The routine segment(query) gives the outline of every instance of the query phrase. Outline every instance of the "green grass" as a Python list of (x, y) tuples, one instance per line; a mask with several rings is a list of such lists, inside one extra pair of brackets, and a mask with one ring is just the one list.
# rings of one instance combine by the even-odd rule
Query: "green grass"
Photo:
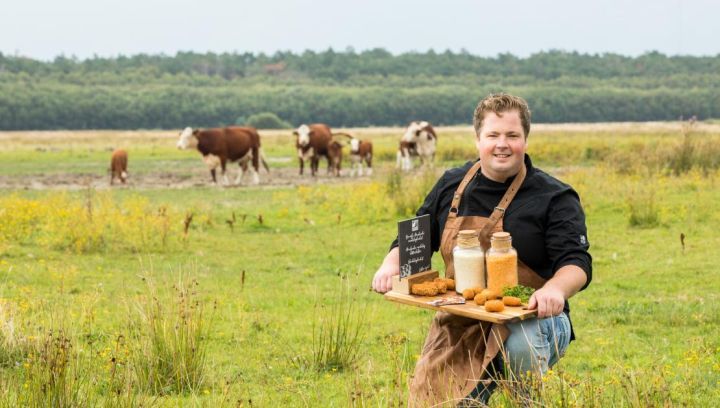
[[(37, 368), (26, 366), (30, 345), (42, 344), (51, 329), (67, 337), (83, 376), (73, 377), (76, 367), (69, 365), (62, 383), (86, 394), (76, 398), (102, 405), (215, 406), (375, 406), (404, 405), (408, 381), (432, 316), (430, 312), (391, 303), (369, 290), (370, 281), (395, 232), (398, 209), (386, 189), (387, 175), (371, 180), (299, 187), (219, 189), (211, 188), (120, 190), (93, 193), (92, 199), (116, 204), (102, 225), (102, 243), (85, 250), (49, 245), (41, 239), (46, 222), (32, 224), (33, 232), (0, 230), (0, 318), (14, 323), (13, 346), (1, 345), (0, 357), (16, 361), (0, 365), (0, 405), (10, 405), (46, 379)], [(681, 176), (645, 169), (629, 173), (597, 158), (626, 153), (630, 146), (668, 145), (681, 138), (666, 134), (575, 133), (531, 136), (531, 155), (535, 148), (540, 163), (579, 190), (586, 211), (594, 266), (593, 285), (572, 299), (572, 318), (578, 338), (546, 383), (545, 405), (560, 406), (558, 396), (565, 396), (570, 406), (651, 406), (670, 405), (711, 406), (720, 396), (720, 283), (716, 271), (720, 206), (717, 170), (694, 170)], [(158, 296), (171, 308), (179, 275), (198, 281), (193, 297), (203, 309), (205, 360), (202, 385), (154, 392), (133, 381), (132, 358), (120, 366), (111, 361), (124, 348), (117, 343), (121, 335), (129, 348), (146, 344), (130, 335), (151, 327), (139, 321), (137, 311), (148, 305), (146, 277), (152, 277)], [(17, 144), (15, 149), (2, 149), (0, 176), (36, 171), (26, 161), (62, 175), (81, 168), (82, 159), (69, 152), (36, 152)], [(131, 218), (129, 203), (146, 200), (152, 216), (165, 206), (170, 222), (166, 245), (138, 245), (139, 237), (110, 238), (143, 218)], [(324, 369), (309, 369), (297, 361), (314, 361), (319, 330), (348, 333), (363, 324), (357, 347), (351, 337), (339, 340), (340, 353), (359, 352), (341, 365), (320, 364)], [(146, 144), (139, 143), (135, 166), (150, 172), (156, 161), (194, 164), (193, 153), (158, 147), (155, 157)], [(58, 192), (4, 190), (0, 199), (0, 220), (9, 213), (8, 200), (35, 200), (40, 206), (55, 202)], [(633, 209), (649, 204), (645, 191), (652, 191), (652, 223), (633, 225)], [(83, 206), (88, 200), (86, 191), (68, 192), (65, 199)], [(187, 238), (183, 237), (182, 220), (187, 212), (195, 213)], [(377, 135), (381, 148), (391, 152), (391, 133)], [(326, 310), (346, 311), (340, 324), (321, 326), (336, 316)], [(492, 399), (495, 406), (512, 406), (510, 397), (499, 394)], [(225, 222), (233, 213), (248, 215), (243, 223), (238, 217), (232, 231)], [(86, 162), (102, 164), (105, 151), (94, 151)], [(462, 144), (462, 132), (445, 142), (449, 149)], [(420, 178), (405, 177), (404, 185), (427, 187)], [(347, 310), (350, 302), (362, 312), (362, 320)], [(460, 160), (452, 155), (440, 168)], [(83, 148), (98, 147), (96, 142), (84, 142)], [(15, 157), (16, 168), (2, 160)], [(279, 146), (267, 149), (279, 155)]]

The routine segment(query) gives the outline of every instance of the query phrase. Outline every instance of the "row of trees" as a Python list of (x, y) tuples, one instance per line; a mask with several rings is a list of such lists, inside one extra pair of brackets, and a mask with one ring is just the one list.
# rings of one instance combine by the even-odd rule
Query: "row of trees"
[[(233, 124), (237, 118), (264, 112), (274, 113), (294, 126), (309, 122), (323, 122), (335, 126), (402, 125), (419, 118), (441, 125), (470, 123), (474, 107), (481, 96), (490, 93), (494, 89), (445, 86), (414, 88), (297, 86), (293, 87), (256, 87), (200, 88), (173, 86), (82, 87), (57, 84), (25, 87), (14, 84), (0, 84), (0, 125), (5, 129), (103, 129), (208, 127)], [(720, 93), (711, 89), (696, 89), (679, 92), (671, 89), (640, 90), (611, 88), (582, 89), (543, 86), (539, 87), (511, 87), (504, 90), (524, 96), (531, 105), (534, 122), (576, 122), (674, 120), (681, 116), (720, 117)]]
[(180, 53), (175, 56), (154, 55), (80, 60), (63, 57), (47, 62), (0, 54), (0, 129), (111, 129), (205, 127), (232, 124), (239, 118), (258, 120), (258, 114), (275, 114), (281, 119), (278, 123), (295, 126), (305, 122), (325, 122), (334, 126), (403, 125), (412, 119), (427, 119), (439, 125), (470, 123), (473, 108), (479, 99), (491, 92), (506, 91), (524, 96), (530, 102), (535, 122), (675, 120), (680, 116), (720, 117), (720, 57), (668, 57), (654, 52), (633, 58), (613, 54), (593, 55), (550, 51), (522, 59), (506, 54), (489, 59), (464, 53), (409, 53), (395, 56), (381, 49), (363, 52), (279, 53), (269, 56), (262, 54), (212, 54)]
[(272, 55), (245, 53), (206, 53), (180, 52), (174, 56), (141, 54), (129, 57), (123, 56), (108, 58), (96, 57), (82, 60), (72, 57), (60, 56), (49, 62), (0, 54), (0, 72), (24, 72), (34, 75), (77, 72), (88, 73), (110, 72), (121, 74), (140, 69), (150, 69), (160, 74), (198, 74), (229, 79), (259, 75), (304, 76), (309, 78), (344, 80), (357, 75), (442, 76), (453, 76), (469, 74), (511, 76), (524, 75), (539, 79), (552, 79), (564, 76), (580, 76), (596, 78), (665, 76), (679, 74), (717, 74), (720, 70), (720, 55), (704, 57), (680, 56), (669, 56), (656, 52), (651, 52), (635, 57), (608, 53), (602, 54), (584, 54), (554, 50), (534, 54), (526, 58), (519, 58), (510, 54), (501, 54), (495, 57), (482, 57), (463, 52), (456, 53), (449, 51), (438, 53), (431, 50), (423, 53), (414, 52), (394, 55), (382, 49), (369, 50), (358, 53), (350, 49), (340, 53), (329, 49), (322, 52), (307, 51), (303, 53), (277, 52)]

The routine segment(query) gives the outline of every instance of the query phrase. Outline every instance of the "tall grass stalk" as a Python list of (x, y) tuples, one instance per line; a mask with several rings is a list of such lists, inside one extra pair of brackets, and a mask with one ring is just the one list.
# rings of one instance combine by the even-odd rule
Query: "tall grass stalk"
[(91, 382), (88, 368), (83, 356), (77, 349), (77, 345), (67, 336), (64, 330), (51, 330), (37, 340), (23, 365), (24, 369), (23, 381), (20, 389), (22, 389), (17, 398), (20, 406), (43, 407), (67, 407), (90, 406), (94, 404), (94, 395), (91, 389)]
[(652, 228), (658, 226), (660, 223), (659, 209), (655, 202), (655, 195), (651, 188), (650, 190), (639, 190), (631, 192), (627, 197), (628, 215), (628, 222), (630, 226), (641, 228)]
[(204, 303), (199, 299), (197, 291), (199, 284), (195, 279), (185, 279), (181, 276), (173, 286), (171, 295), (159, 293), (150, 278), (143, 278), (146, 285), (145, 295), (135, 303), (137, 313), (131, 326), (132, 334), (131, 340), (135, 343), (130, 346), (131, 362), (139, 388), (156, 395), (191, 392), (198, 392), (207, 380), (208, 370), (207, 354), (210, 319), (206, 316)]
[(320, 318), (313, 322), (312, 356), (311, 365), (317, 371), (334, 371), (351, 368), (357, 360), (366, 327), (366, 311), (357, 304), (357, 289), (351, 289), (348, 280), (343, 278), (343, 283), (336, 303), (316, 306), (316, 314)]
[(28, 343), (27, 339), (20, 331), (17, 317), (17, 312), (12, 304), (6, 301), (0, 300), (0, 367), (12, 367), (24, 360), (28, 352)]
[(411, 360), (409, 352), (409, 338), (405, 333), (391, 334), (384, 337), (384, 344), (390, 364), (390, 373), (392, 381), (388, 390), (387, 403), (388, 406), (402, 407), (407, 404), (407, 398), (406, 394), (408, 387), (408, 381), (414, 361)]
[(414, 172), (406, 173), (399, 170), (393, 170), (388, 176), (386, 182), (386, 191), (387, 195), (392, 201), (394, 205), (396, 214), (402, 217), (410, 217), (414, 215), (417, 209), (423, 202), (424, 198), (430, 191), (438, 179), (435, 169), (421, 169)]

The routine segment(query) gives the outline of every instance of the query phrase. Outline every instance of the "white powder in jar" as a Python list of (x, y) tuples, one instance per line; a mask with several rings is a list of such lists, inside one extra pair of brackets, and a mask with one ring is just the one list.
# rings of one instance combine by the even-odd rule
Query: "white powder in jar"
[(479, 287), (485, 288), (485, 276), (484, 253), (479, 247), (477, 248), (456, 248), (453, 254), (454, 264), (456, 293), (462, 293), (465, 289)]

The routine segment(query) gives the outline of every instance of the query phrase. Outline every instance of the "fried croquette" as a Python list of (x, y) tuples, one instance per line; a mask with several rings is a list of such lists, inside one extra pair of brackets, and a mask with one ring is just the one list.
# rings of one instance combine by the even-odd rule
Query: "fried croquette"
[(520, 306), (521, 304), (521, 299), (517, 297), (509, 296), (504, 296), (502, 299), (504, 305), (509, 306)]
[(472, 300), (475, 296), (475, 292), (473, 289), (469, 288), (470, 289), (466, 289), (462, 292), (462, 296), (467, 300)]
[(437, 280), (437, 279), (432, 282), (436, 287), (437, 288), (439, 293), (446, 293), (448, 288), (446, 282), (442, 280)]
[(413, 284), (411, 288), (411, 293), (416, 295), (423, 296), (434, 296), (438, 294), (438, 288), (434, 282), (429, 281), (417, 284)]
[(475, 295), (474, 300), (477, 305), (483, 305), (485, 304), (487, 300), (486, 297), (481, 293), (479, 293)]
[(483, 293), (486, 297), (486, 299), (491, 300), (500, 298), (502, 296), (497, 291), (490, 289), (485, 289), (480, 292), (481, 293)]
[(486, 311), (491, 312), (500, 312), (504, 310), (505, 306), (502, 301), (498, 300), (490, 300), (486, 301), (484, 306)]
[(446, 285), (446, 289), (449, 290), (455, 290), (455, 282), (453, 279), (447, 278), (439, 278), (439, 277), (434, 279), (435, 282), (444, 282)]

